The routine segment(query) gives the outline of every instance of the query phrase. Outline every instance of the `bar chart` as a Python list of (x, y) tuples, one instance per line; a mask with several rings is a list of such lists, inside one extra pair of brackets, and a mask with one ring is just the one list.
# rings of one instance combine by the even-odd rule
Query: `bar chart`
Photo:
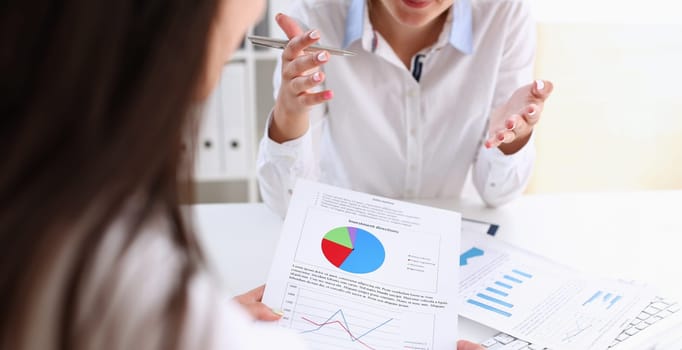
[(479, 308), (503, 317), (510, 317), (513, 315), (514, 305), (512, 300), (514, 292), (520, 288), (524, 283), (528, 283), (533, 277), (533, 275), (518, 269), (512, 269), (507, 273), (503, 273), (496, 278), (494, 278), (492, 283), (473, 295), (472, 297), (468, 298), (466, 302)]
[(611, 309), (615, 305), (624, 297), (615, 293), (598, 290), (600, 291), (595, 292), (592, 296), (583, 303), (582, 306), (585, 307), (592, 305), (598, 305), (598, 307), (603, 307), (607, 309)]

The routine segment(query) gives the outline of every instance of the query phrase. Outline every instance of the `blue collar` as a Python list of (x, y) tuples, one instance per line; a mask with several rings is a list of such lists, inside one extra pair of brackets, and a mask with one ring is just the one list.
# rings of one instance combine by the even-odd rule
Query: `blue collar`
[[(466, 54), (471, 54), (473, 50), (472, 15), (472, 9), (470, 0), (455, 0), (453, 7), (453, 18), (452, 25), (450, 30), (449, 43), (455, 48)], [(365, 10), (366, 0), (352, 0), (347, 15), (344, 41), (343, 45), (345, 49), (353, 42), (362, 38), (365, 15)]]

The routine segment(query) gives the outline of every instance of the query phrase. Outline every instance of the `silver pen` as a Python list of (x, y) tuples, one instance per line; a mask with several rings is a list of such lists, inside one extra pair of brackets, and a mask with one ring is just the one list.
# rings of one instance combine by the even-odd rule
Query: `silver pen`
[[(283, 49), (288, 45), (289, 40), (283, 39), (279, 39), (267, 37), (259, 36), (247, 36), (251, 43), (255, 45), (279, 49)], [(303, 50), (306, 52), (316, 52), (324, 50), (328, 52), (333, 55), (342, 56), (354, 56), (357, 54), (351, 51), (335, 48), (328, 47), (320, 45), (312, 45)]]

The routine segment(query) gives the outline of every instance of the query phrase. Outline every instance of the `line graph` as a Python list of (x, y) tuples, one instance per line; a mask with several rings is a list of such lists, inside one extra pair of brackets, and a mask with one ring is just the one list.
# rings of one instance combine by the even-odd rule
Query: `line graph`
[[(366, 347), (371, 350), (376, 350), (367, 344), (360, 340), (362, 338), (392, 321), (393, 317), (372, 328), (357, 336), (353, 335), (349, 325), (343, 312), (343, 310), (339, 309), (326, 320), (322, 323), (318, 323), (309, 319), (306, 317), (300, 317), (313, 325), (317, 326), (317, 328), (300, 332), (303, 333), (308, 333), (315, 332), (319, 330), (324, 326), (336, 324), (346, 331), (351, 341), (360, 343)], [(332, 321), (336, 315), (339, 315), (343, 322), (336, 320)]]
[(433, 335), (430, 331), (425, 334), (413, 323), (433, 324), (434, 316), (430, 314), (406, 313), (366, 301), (361, 297), (346, 296), (331, 292), (322, 292), (301, 287), (289, 282), (282, 306), (285, 315), (278, 321), (282, 326), (294, 329), (304, 337), (312, 349), (355, 350), (403, 350), (410, 344), (420, 344), (429, 349), (433, 343)]
[(570, 343), (571, 342), (577, 337), (585, 331), (593, 327), (593, 325), (592, 324), (582, 325), (580, 323), (577, 319), (575, 323), (575, 328), (567, 331), (564, 338), (563, 337), (562, 342), (566, 343)]

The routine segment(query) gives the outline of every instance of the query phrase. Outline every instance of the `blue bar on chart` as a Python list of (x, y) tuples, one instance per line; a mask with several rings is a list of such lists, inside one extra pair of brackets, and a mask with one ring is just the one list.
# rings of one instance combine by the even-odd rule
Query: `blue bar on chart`
[(510, 295), (506, 292), (501, 291), (497, 289), (490, 287), (486, 288), (487, 289), (485, 290), (501, 296), (507, 296)]
[(619, 295), (617, 296), (612, 300), (607, 308), (608, 309), (609, 309), (613, 306), (619, 301), (622, 299), (622, 296)]
[(610, 309), (623, 298), (621, 295), (613, 294), (615, 293), (605, 292), (600, 290), (596, 292), (587, 300), (583, 304), (584, 307), (590, 304), (596, 303), (602, 307), (606, 306), (606, 309)]
[(531, 274), (515, 269), (513, 269), (512, 272), (516, 274), (529, 279), (533, 277)]
[(498, 281), (497, 281), (494, 283), (498, 286), (508, 289), (512, 289), (512, 286), (508, 284)]
[(511, 281), (515, 283), (520, 284), (524, 282), (514, 277), (508, 275), (504, 275), (503, 278), (509, 281)]
[(508, 308), (513, 308), (513, 304), (504, 301), (487, 295), (486, 294), (478, 293), (477, 296), (478, 297), (485, 300), (495, 303)]
[(481, 308), (501, 315), (506, 317), (510, 317), (512, 314), (508, 312), (477, 301), (472, 299), (467, 299), (467, 303), (474, 305)]
[(583, 306), (585, 306), (593, 302), (603, 294), (603, 292), (601, 291), (597, 291), (596, 293), (591, 296), (588, 300), (583, 303)]

